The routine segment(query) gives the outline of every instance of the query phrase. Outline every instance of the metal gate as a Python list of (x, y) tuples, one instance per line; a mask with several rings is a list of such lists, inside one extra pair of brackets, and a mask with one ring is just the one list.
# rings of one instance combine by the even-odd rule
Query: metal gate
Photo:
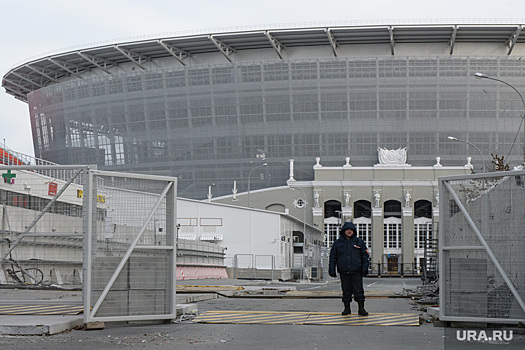
[(98, 171), (95, 166), (26, 165), (21, 161), (10, 165), (0, 165), (1, 180), (0, 191), (0, 284), (36, 289), (49, 287), (56, 283), (82, 285), (85, 322), (172, 319), (176, 318), (176, 178)]
[(85, 185), (84, 204), (88, 209), (85, 224), (85, 243), (84, 262), (86, 273), (84, 306), (86, 322), (103, 321), (119, 321), (165, 319), (174, 319), (176, 315), (175, 291), (176, 287), (176, 178), (92, 170)]
[(525, 170), (439, 178), (440, 204), (439, 257), (440, 320), (455, 321), (505, 323), (523, 322), (525, 318), (525, 191)]

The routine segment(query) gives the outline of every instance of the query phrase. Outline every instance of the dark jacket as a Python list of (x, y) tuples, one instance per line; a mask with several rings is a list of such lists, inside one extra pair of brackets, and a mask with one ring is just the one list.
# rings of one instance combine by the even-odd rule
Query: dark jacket
[[(336, 276), (336, 266), (338, 274), (351, 274), (359, 272), (368, 271), (369, 265), (369, 256), (367, 248), (364, 241), (357, 236), (357, 230), (354, 224), (350, 222), (346, 222), (341, 229), (339, 238), (334, 242), (330, 252), (329, 265), (329, 276)], [(344, 231), (349, 228), (355, 232), (349, 239), (344, 235)]]

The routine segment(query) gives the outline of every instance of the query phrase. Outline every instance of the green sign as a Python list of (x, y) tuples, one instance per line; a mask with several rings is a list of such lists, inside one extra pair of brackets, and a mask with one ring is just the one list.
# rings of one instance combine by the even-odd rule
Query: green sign
[(14, 179), (16, 176), (16, 174), (12, 174), (11, 171), (12, 170), (7, 170), (7, 173), (2, 174), (2, 176), (4, 179), (4, 183), (14, 184)]

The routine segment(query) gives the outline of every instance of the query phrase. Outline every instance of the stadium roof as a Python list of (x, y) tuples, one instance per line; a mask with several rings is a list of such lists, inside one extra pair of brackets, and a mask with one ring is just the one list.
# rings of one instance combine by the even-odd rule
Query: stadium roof
[(143, 70), (147, 70), (144, 63), (160, 58), (171, 57), (182, 65), (188, 65), (188, 58), (194, 55), (209, 53), (218, 53), (223, 55), (226, 62), (235, 62), (235, 53), (244, 50), (273, 49), (279, 58), (285, 57), (286, 48), (301, 47), (330, 46), (335, 57), (340, 47), (361, 44), (389, 44), (391, 54), (395, 56), (395, 44), (400, 43), (440, 43), (449, 45), (451, 56), (454, 52), (454, 44), (459, 43), (498, 43), (507, 47), (507, 54), (510, 55), (516, 43), (525, 43), (525, 35), (520, 35), (524, 25), (519, 24), (463, 25), (457, 24), (441, 25), (389, 25), (321, 27), (286, 29), (275, 29), (203, 34), (187, 36), (180, 36), (125, 42), (75, 50), (51, 55), (24, 63), (10, 70), (2, 79), (2, 84), (7, 93), (27, 103), (27, 94), (31, 92), (60, 81), (64, 77), (76, 76), (80, 79), (90, 70), (99, 69), (110, 75), (115, 71), (115, 67), (124, 63), (132, 63)]

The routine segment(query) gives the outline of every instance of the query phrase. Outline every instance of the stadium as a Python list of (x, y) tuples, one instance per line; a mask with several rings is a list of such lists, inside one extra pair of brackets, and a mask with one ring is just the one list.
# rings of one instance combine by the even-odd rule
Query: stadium
[[(28, 103), (36, 157), (62, 164), (97, 164), (99, 169), (176, 176), (179, 180), (179, 197), (205, 199), (211, 185), (215, 196), (231, 194), (234, 180), (239, 191), (284, 185), (289, 176), (288, 161), (294, 159), (297, 180), (313, 180), (313, 159), (320, 157), (324, 166), (340, 166), (348, 156), (353, 166), (372, 166), (378, 162), (376, 150), (407, 148), (408, 160), (413, 166), (433, 166), (438, 155), (450, 166), (464, 166), (466, 154), (472, 155), (476, 171), (490, 167), (491, 154), (502, 156), (512, 165), (523, 161), (523, 137), (519, 130), (525, 106), (518, 91), (523, 89), (525, 42), (521, 24), (450, 24), (366, 25), (251, 30), (153, 38), (102, 45), (61, 52), (22, 63), (5, 74), (1, 83), (9, 95)], [(267, 165), (259, 175), (253, 171), (263, 158)], [(474, 74), (480, 72), (490, 79), (475, 79)], [(466, 142), (450, 142), (448, 135)]]

